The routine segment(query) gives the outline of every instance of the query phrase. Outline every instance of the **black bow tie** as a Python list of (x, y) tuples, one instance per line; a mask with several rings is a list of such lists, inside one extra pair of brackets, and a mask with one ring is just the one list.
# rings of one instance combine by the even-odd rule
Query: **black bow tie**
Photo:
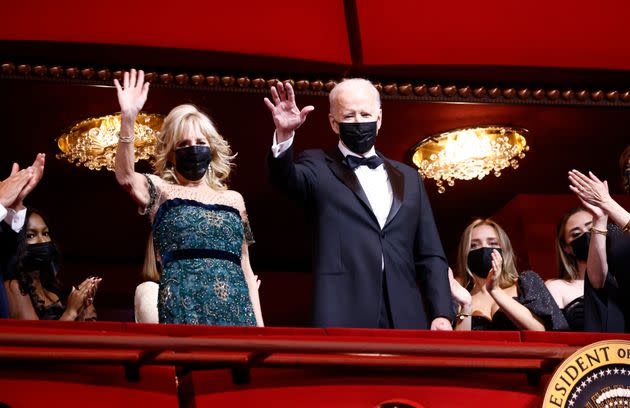
[(383, 164), (382, 158), (377, 155), (372, 156), (368, 158), (363, 157), (359, 157), (351, 155), (347, 155), (345, 160), (346, 164), (349, 168), (353, 170), (360, 166), (367, 165), (370, 169), (374, 169)]

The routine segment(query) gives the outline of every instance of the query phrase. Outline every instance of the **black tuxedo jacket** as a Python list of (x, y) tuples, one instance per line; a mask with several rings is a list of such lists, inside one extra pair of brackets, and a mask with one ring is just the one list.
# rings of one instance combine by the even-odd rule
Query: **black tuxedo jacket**
[(426, 329), (433, 318), (441, 316), (450, 319), (452, 315), (450, 291), (447, 272), (448, 268), (425, 189), (417, 171), (408, 166), (381, 156), (392, 187), (393, 201), (385, 226), (381, 229), (356, 175), (344, 164), (341, 152), (335, 147), (329, 154), (321, 150), (306, 150), (294, 163), (292, 148), (275, 158), (270, 153), (268, 161), (271, 181), (276, 187), (306, 204), (315, 225), (314, 256), (314, 324), (320, 327), (377, 327), (383, 294), (384, 278), (387, 287), (393, 324), (396, 329)]
[(14, 260), (17, 242), (17, 233), (14, 232), (8, 224), (3, 221), (0, 221), (0, 318), (9, 318), (9, 311), (8, 300), (3, 280), (11, 278), (10, 273), (11, 269), (10, 266)]

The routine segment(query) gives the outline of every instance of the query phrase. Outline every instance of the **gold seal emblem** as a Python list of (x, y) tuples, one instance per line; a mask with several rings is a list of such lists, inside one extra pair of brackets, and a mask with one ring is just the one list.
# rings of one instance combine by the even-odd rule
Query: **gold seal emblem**
[(607, 340), (591, 344), (577, 351), (565, 360), (558, 368), (548, 384), (543, 404), (543, 408), (630, 408), (630, 341), (616, 340)]

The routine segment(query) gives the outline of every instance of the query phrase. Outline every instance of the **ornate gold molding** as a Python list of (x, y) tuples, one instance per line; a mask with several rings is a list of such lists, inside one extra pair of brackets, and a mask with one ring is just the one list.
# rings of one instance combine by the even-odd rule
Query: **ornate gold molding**
[[(373, 82), (385, 99), (407, 99), (440, 102), (456, 102), (518, 104), (587, 105), (630, 107), (630, 89), (569, 89), (557, 87), (533, 87), (459, 86), (452, 84), (435, 84), (403, 82)], [(195, 73), (180, 73), (148, 71), (145, 76), (146, 80), (159, 86), (186, 87), (234, 91), (262, 92), (279, 82), (279, 78), (266, 78), (259, 76), (242, 76)], [(0, 65), (0, 78), (40, 79), (74, 81), (81, 83), (109, 83), (115, 78), (122, 79), (123, 70), (98, 69), (93, 67), (81, 68), (74, 66), (17, 64), (12, 62), (5, 62)], [(281, 81), (291, 83), (298, 92), (326, 93), (333, 89), (342, 78), (324, 80), (320, 79), (285, 79)]]

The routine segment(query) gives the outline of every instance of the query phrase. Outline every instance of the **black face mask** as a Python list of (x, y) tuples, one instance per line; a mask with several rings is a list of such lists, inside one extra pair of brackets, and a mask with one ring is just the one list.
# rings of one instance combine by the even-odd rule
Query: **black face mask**
[(31, 244), (27, 245), (25, 255), (22, 262), (23, 268), (30, 271), (41, 270), (50, 267), (53, 262), (57, 260), (57, 251), (52, 242), (45, 242), (43, 243)]
[(212, 158), (212, 154), (209, 147), (204, 145), (179, 148), (175, 151), (176, 159), (176, 171), (188, 180), (193, 181), (199, 180), (205, 175)]
[(586, 261), (588, 257), (589, 248), (591, 236), (591, 232), (586, 232), (573, 240), (569, 243), (577, 260), (582, 261)]
[(497, 250), (502, 256), (502, 251), (500, 248), (496, 248), (482, 247), (483, 248), (478, 248), (469, 252), (467, 261), (468, 267), (472, 273), (481, 278), (487, 278), (489, 273), (492, 268), (492, 251)]
[(358, 154), (362, 154), (367, 152), (374, 146), (377, 134), (377, 122), (367, 122), (351, 123), (339, 122), (339, 135), (343, 143), (353, 152)]

